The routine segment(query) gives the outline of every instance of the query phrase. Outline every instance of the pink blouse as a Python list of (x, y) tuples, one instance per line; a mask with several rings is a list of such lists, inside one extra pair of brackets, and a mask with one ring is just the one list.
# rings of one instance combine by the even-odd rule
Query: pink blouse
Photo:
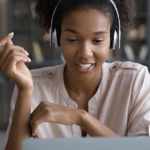
[[(88, 106), (88, 112), (97, 119), (115, 132), (121, 136), (131, 136), (150, 135), (149, 131), (150, 119), (150, 75), (146, 67), (142, 65), (136, 63), (126, 62), (115, 62), (113, 63), (104, 63), (102, 67), (102, 78), (100, 84), (96, 93), (89, 101)], [(32, 73), (34, 84), (34, 91), (32, 101), (31, 112), (38, 106), (41, 101), (47, 101), (53, 103), (75, 108), (79, 108), (78, 107), (77, 103), (70, 98), (65, 88), (63, 74), (65, 64), (64, 64), (53, 67), (49, 67), (33, 70), (31, 71)], [(52, 123), (44, 123), (39, 126), (38, 130), (43, 138), (62, 137), (81, 137), (81, 128), (76, 125), (64, 125)], [(15, 88), (12, 98), (11, 105), (11, 109), (8, 129), (6, 134), (8, 134), (11, 122), (15, 104), (17, 93), (17, 88)]]

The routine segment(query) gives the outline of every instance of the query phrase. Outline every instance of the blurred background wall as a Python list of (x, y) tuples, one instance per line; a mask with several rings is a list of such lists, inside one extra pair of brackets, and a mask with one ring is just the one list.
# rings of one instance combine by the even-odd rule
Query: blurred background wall
[[(62, 63), (60, 49), (54, 45), (50, 49), (49, 44), (49, 35), (43, 32), (38, 25), (36, 16), (34, 10), (35, 0), (0, 0), (0, 38), (7, 34), (11, 32), (15, 33), (13, 40), (14, 43), (23, 47), (30, 53), (30, 57), (33, 61), (27, 66), (31, 69), (59, 64)], [(111, 52), (109, 56), (108, 61), (112, 61), (116, 60), (137, 62), (145, 65), (150, 68), (150, 12), (150, 0), (135, 0), (136, 6), (137, 14), (135, 18), (135, 25), (129, 32), (125, 34), (122, 40), (122, 46), (121, 50)], [(9, 114), (9, 108), (10, 100), (14, 85), (14, 83), (8, 79), (5, 75), (0, 72), (0, 131), (5, 131), (7, 127)]]
[[(0, 71), (0, 130), (5, 129), (8, 121), (8, 115), (9, 109), (8, 111), (9, 101), (6, 93), (6, 96), (5, 94), (7, 90), (6, 80), (7, 80)], [(7, 14), (7, 0), (0, 0), (0, 37), (5, 36), (3, 35), (7, 34), (8, 29), (7, 24), (8, 24), (7, 21), (8, 19)]]
[(7, 34), (8, 27), (7, 29), (8, 25), (7, 27), (8, 22), (6, 21), (8, 21), (7, 18), (7, 3), (8, 5), (7, 0), (0, 0), (0, 36), (5, 36), (3, 35)]

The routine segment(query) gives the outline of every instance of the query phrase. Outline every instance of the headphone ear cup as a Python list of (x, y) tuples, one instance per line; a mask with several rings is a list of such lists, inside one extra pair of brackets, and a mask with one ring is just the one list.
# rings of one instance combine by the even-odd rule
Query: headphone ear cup
[(53, 31), (49, 32), (50, 40), (50, 45), (51, 47), (55, 46), (55, 48), (58, 44), (57, 38), (57, 34), (56, 29), (52, 32)]
[(112, 30), (111, 28), (111, 39), (110, 48), (113, 50), (117, 49), (117, 47), (118, 35), (116, 30)]

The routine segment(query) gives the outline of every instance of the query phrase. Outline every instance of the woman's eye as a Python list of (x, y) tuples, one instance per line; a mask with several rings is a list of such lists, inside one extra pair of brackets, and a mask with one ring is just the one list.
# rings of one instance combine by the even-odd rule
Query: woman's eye
[(67, 39), (67, 41), (71, 42), (75, 42), (79, 40), (75, 39)]
[(94, 43), (98, 44), (104, 41), (100, 39), (101, 40), (93, 40)]

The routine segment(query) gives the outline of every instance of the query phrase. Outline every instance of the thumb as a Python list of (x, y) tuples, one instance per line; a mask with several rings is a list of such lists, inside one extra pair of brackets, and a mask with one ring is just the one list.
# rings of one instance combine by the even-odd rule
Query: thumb
[(11, 39), (6, 43), (12, 45), (13, 45), (13, 41)]
[(0, 46), (4, 46), (5, 44), (9, 42), (10, 43), (12, 44), (12, 41), (9, 41), (13, 38), (14, 34), (12, 31), (11, 33), (10, 33), (6, 36), (3, 38), (2, 39), (1, 41), (0, 39)]

